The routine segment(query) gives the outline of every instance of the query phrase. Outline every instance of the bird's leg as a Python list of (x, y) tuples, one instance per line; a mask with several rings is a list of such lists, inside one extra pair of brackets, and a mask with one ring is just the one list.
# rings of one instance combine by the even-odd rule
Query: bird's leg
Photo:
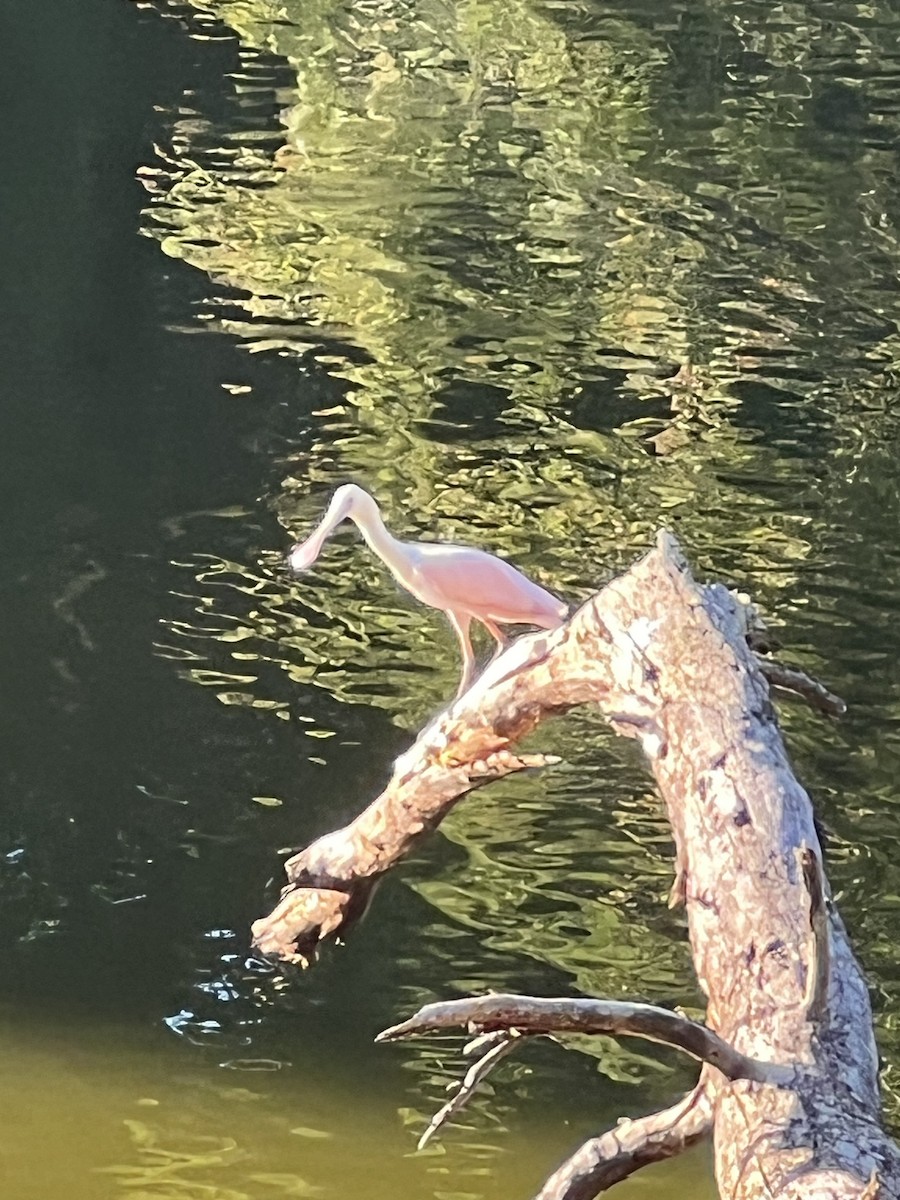
[[(474, 678), (476, 661), (469, 634), (469, 630), (472, 618), (466, 613), (458, 615), (453, 611), (445, 610), (447, 617), (459, 640), (463, 658), (463, 672), (455, 699), (459, 699), (469, 688)], [(455, 742), (451, 741), (441, 749), (434, 752), (434, 761), (438, 766), (449, 767), (461, 765), (455, 759)]]
[(457, 693), (457, 699), (467, 691), (473, 680), (476, 666), (475, 656), (469, 635), (469, 629), (471, 622), (471, 617), (466, 614), (459, 616), (448, 610), (446, 615), (459, 640), (463, 658), (463, 673)]
[(510, 644), (509, 639), (503, 631), (492, 621), (485, 618), (481, 618), (481, 622), (496, 641), (497, 647), (492, 656), (490, 662), (492, 662), (504, 652)]

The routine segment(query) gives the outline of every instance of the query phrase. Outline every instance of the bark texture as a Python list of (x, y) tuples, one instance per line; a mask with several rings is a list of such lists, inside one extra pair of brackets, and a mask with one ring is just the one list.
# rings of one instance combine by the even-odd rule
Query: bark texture
[(496, 993), (484, 997), (447, 1001), (426, 1005), (411, 1018), (382, 1032), (376, 1041), (388, 1041), (438, 1032), (461, 1025), (487, 1034), (513, 1030), (520, 1036), (559, 1033), (597, 1034), (640, 1037), (679, 1048), (693, 1057), (714, 1066), (729, 1080), (750, 1079), (760, 1082), (791, 1082), (791, 1073), (779, 1064), (761, 1062), (742, 1055), (710, 1029), (680, 1013), (645, 1004), (607, 1000), (560, 998), (542, 998)]
[(582, 703), (596, 703), (618, 733), (639, 739), (666, 805), (677, 847), (675, 896), (685, 903), (696, 972), (708, 1000), (707, 1025), (746, 1058), (786, 1068), (775, 1082), (728, 1078), (707, 1065), (695, 1094), (663, 1114), (627, 1124), (583, 1146), (546, 1184), (542, 1200), (570, 1200), (595, 1194), (646, 1161), (673, 1153), (714, 1127), (716, 1174), (721, 1194), (734, 1200), (863, 1200), (900, 1196), (900, 1153), (881, 1128), (876, 1056), (867, 988), (839, 916), (830, 902), (809, 798), (791, 771), (759, 661), (747, 643), (746, 610), (724, 587), (695, 584), (673, 537), (664, 533), (644, 560), (592, 598), (560, 630), (519, 639), (458, 702), (433, 722), (399, 761), (386, 791), (351, 825), (318, 841), (287, 863), (289, 883), (276, 910), (253, 927), (258, 948), (284, 957), (309, 958), (322, 938), (332, 936), (363, 908), (373, 882), (471, 788), (543, 760), (517, 757), (510, 748), (543, 718)]
[[(672, 538), (663, 536), (658, 549), (614, 587), (599, 617), (624, 652), (611, 657), (610, 702), (636, 709), (642, 741), (666, 804), (675, 837), (695, 968), (708, 1002), (707, 1023), (745, 1056), (794, 1066), (794, 1083), (780, 1087), (713, 1080), (716, 1175), (723, 1193), (733, 1197), (863, 1197), (874, 1176), (887, 1196), (900, 1195), (900, 1157), (881, 1129), (876, 1053), (867, 988), (837, 912), (827, 904), (823, 935), (816, 939), (813, 918), (816, 905), (804, 877), (804, 854), (822, 858), (809, 798), (791, 771), (765, 683), (745, 643), (741, 611), (725, 588), (696, 586)], [(820, 956), (830, 961), (822, 1018), (816, 1021), (815, 986)]]

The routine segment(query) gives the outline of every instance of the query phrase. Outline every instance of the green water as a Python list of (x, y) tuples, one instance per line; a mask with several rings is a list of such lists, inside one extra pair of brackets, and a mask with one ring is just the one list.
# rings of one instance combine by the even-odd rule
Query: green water
[[(690, 1066), (653, 1048), (536, 1046), (505, 1068), (440, 1142), (417, 1156), (414, 1142), (460, 1067), (456, 1043), (373, 1047), (373, 1034), (422, 1001), (486, 988), (589, 993), (697, 1005), (680, 915), (665, 908), (672, 861), (667, 827), (636, 753), (584, 712), (541, 730), (539, 745), (564, 757), (558, 769), (475, 793), (378, 893), (366, 922), (310, 972), (283, 974), (251, 957), (247, 928), (276, 895), (282, 852), (348, 819), (379, 789), (395, 756), (455, 688), (459, 664), (451, 632), (406, 598), (349, 534), (340, 534), (302, 582), (283, 571), (282, 551), (316, 519), (334, 485), (352, 478), (374, 492), (399, 535), (454, 538), (501, 550), (561, 595), (581, 597), (634, 559), (662, 523), (676, 528), (698, 571), (739, 584), (767, 607), (789, 658), (821, 674), (851, 705), (839, 726), (787, 707), (785, 736), (825, 828), (830, 875), (872, 985), (889, 1117), (896, 1126), (900, 760), (898, 394), (900, 16), (895, 5), (628, 2), (219, 0), (197, 7), (101, 0), (13, 0), (4, 7), (0, 196), (0, 481), (4, 510), (0, 851), (2, 1190), (11, 1199), (256, 1200), (293, 1196), (500, 1200), (527, 1197), (570, 1149), (620, 1116), (671, 1103), (693, 1080)], [(635, 1178), (623, 1194), (713, 1195), (708, 1158), (700, 1153)]]

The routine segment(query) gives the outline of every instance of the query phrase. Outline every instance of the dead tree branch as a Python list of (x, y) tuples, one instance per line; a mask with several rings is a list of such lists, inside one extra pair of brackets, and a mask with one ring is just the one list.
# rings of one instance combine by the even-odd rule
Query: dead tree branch
[[(374, 883), (471, 788), (548, 760), (514, 755), (513, 746), (543, 719), (583, 703), (596, 704), (618, 734), (639, 739), (667, 810), (676, 846), (676, 894), (684, 903), (697, 978), (708, 998), (707, 1027), (738, 1055), (788, 1075), (778, 1084), (704, 1068), (702, 1097), (714, 1121), (716, 1175), (722, 1196), (732, 1200), (871, 1200), (872, 1195), (900, 1196), (900, 1153), (881, 1128), (877, 1062), (867, 987), (827, 888), (810, 800), (792, 772), (777, 724), (763, 667), (747, 642), (748, 626), (741, 604), (723, 587), (696, 585), (673, 537), (663, 532), (651, 553), (581, 607), (561, 629), (522, 638), (494, 662), (470, 690), (426, 729), (400, 761), (383, 795), (346, 829), (321, 839), (288, 863), (289, 883), (275, 912), (253, 927), (258, 949), (285, 957), (308, 958), (322, 939), (338, 933), (363, 907)], [(621, 1126), (582, 1148), (542, 1191), (540, 1200), (586, 1198), (645, 1162), (674, 1152), (707, 1127), (699, 1099), (680, 1119), (680, 1107)]]
[(676, 1012), (647, 1004), (580, 998), (539, 998), (508, 994), (492, 994), (425, 1005), (407, 1020), (380, 1033), (375, 1041), (391, 1041), (426, 1035), (461, 1026), (475, 1032), (510, 1030), (529, 1035), (559, 1033), (639, 1037), (674, 1047), (716, 1068), (729, 1079), (745, 1079), (776, 1084), (788, 1081), (792, 1073), (780, 1065), (761, 1062), (741, 1054), (709, 1028)]
[(398, 759), (392, 779), (380, 796), (348, 826), (323, 836), (284, 863), (288, 881), (273, 912), (252, 924), (254, 946), (263, 954), (306, 966), (315, 957), (320, 943), (347, 929), (366, 910), (376, 880), (406, 855), (419, 839), (432, 830), (464, 794), (509, 774), (556, 763), (556, 757), (536, 754), (516, 756), (506, 747), (524, 734), (535, 719), (524, 714), (514, 736), (502, 736), (485, 724), (479, 736), (465, 736), (464, 717), (455, 717), (453, 708), (424, 731), (410, 751)]
[(799, 669), (789, 667), (779, 662), (757, 655), (756, 660), (762, 674), (771, 685), (799, 696), (806, 701), (811, 707), (828, 715), (838, 717), (844, 715), (847, 709), (846, 702), (831, 692), (821, 683)]
[(417, 1144), (417, 1149), (421, 1150), (429, 1143), (435, 1133), (459, 1113), (474, 1093), (477, 1087), (494, 1067), (514, 1050), (522, 1036), (515, 1029), (500, 1032), (487, 1044), (487, 1048), (467, 1070), (453, 1096), (435, 1114)]

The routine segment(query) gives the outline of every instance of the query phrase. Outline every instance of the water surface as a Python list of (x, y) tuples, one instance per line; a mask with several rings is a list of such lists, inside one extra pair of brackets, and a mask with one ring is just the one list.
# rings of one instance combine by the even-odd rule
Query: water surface
[[(454, 688), (459, 664), (451, 632), (405, 597), (347, 533), (301, 582), (286, 576), (280, 554), (317, 517), (334, 485), (352, 478), (375, 492), (399, 535), (456, 538), (499, 550), (574, 600), (632, 561), (662, 523), (676, 528), (699, 572), (737, 583), (767, 606), (790, 658), (821, 674), (852, 706), (840, 726), (787, 707), (785, 734), (826, 829), (831, 877), (872, 985), (883, 1057), (895, 1063), (897, 855), (897, 277), (897, 17), (892, 6), (632, 3), (225, 3), (185, 7), (49, 0), (40, 27), (25, 3), (5, 15), (3, 230), (1, 473), (7, 511), (0, 877), (7, 1138), (0, 1167), (10, 1196), (247, 1198), (365, 1195), (497, 1200), (528, 1195), (570, 1148), (617, 1118), (671, 1102), (691, 1083), (691, 1067), (653, 1048), (598, 1046), (592, 1055), (539, 1046), (505, 1069), (438, 1146), (415, 1156), (415, 1140), (459, 1065), (455, 1046), (372, 1047), (373, 1034), (421, 1001), (485, 988), (579, 992), (697, 1005), (680, 915), (664, 906), (672, 869), (668, 829), (636, 753), (582, 712), (541, 731), (540, 745), (565, 759), (557, 770), (477, 792), (380, 892), (366, 923), (310, 973), (282, 975), (249, 956), (248, 926), (272, 898), (282, 851), (348, 819), (379, 789), (393, 758)], [(624, 1192), (713, 1195), (707, 1158), (699, 1154), (637, 1178)]]

